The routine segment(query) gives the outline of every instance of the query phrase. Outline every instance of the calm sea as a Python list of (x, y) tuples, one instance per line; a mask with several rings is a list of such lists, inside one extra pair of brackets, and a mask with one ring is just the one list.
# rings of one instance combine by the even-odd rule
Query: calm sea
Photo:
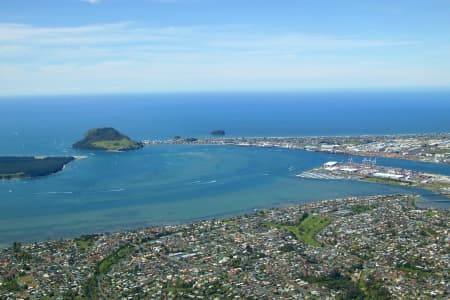
[[(450, 92), (332, 92), (328, 93), (204, 94), (84, 96), (0, 98), (0, 155), (87, 155), (88, 158), (71, 163), (63, 172), (44, 178), (29, 180), (0, 181), (0, 247), (16, 241), (28, 241), (75, 236), (80, 234), (134, 228), (158, 224), (175, 223), (252, 211), (254, 208), (278, 206), (348, 196), (406, 192), (415, 192), (423, 195), (423, 205), (450, 208), (450, 203), (446, 199), (425, 191), (376, 184), (345, 181), (310, 180), (296, 178), (295, 174), (321, 164), (328, 160), (346, 160), (347, 156), (289, 150), (210, 146), (158, 146), (128, 153), (91, 153), (71, 150), (71, 144), (81, 138), (86, 130), (93, 127), (112, 126), (136, 139), (169, 138), (175, 136), (207, 136), (212, 129), (223, 129), (231, 136), (347, 135), (440, 132), (450, 132)], [(444, 165), (385, 159), (378, 159), (379, 164), (401, 167), (450, 175), (450, 168)]]

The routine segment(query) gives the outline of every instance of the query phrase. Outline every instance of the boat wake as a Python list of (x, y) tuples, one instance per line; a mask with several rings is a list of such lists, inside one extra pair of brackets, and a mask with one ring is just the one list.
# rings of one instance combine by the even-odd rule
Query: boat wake
[(217, 183), (217, 180), (204, 181), (198, 180), (191, 183), (192, 184), (197, 185), (201, 185), (212, 184)]
[(69, 191), (49, 191), (49, 192), (33, 193), (37, 195), (42, 194), (48, 194), (52, 195), (61, 194), (73, 194), (73, 192)]
[(103, 191), (101, 191), (105, 193), (110, 192), (122, 192), (126, 190), (124, 188), (120, 188), (118, 189), (111, 189)]

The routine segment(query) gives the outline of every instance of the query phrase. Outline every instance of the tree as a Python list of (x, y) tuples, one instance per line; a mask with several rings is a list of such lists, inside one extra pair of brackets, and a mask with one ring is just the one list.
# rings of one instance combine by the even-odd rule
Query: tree
[(21, 246), (22, 246), (20, 242), (14, 242), (13, 245), (13, 251), (16, 253), (20, 252), (21, 248)]

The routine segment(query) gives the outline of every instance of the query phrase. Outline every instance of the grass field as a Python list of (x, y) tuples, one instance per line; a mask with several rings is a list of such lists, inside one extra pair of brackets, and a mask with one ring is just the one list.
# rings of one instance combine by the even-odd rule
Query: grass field
[(406, 182), (391, 179), (379, 178), (369, 177), (365, 177), (367, 178), (361, 178), (360, 181), (378, 183), (382, 184), (395, 185), (405, 186), (412, 187), (418, 187), (429, 190), (442, 195), (448, 198), (450, 198), (450, 194), (446, 193), (441, 189), (449, 188), (450, 184), (446, 182), (439, 182), (425, 183), (425, 184), (414, 182), (416, 183)]
[(93, 246), (96, 238), (95, 236), (86, 235), (75, 239), (76, 240), (74, 240), (77, 246), (78, 247), (85, 250)]
[(315, 240), (314, 236), (332, 221), (328, 218), (317, 215), (307, 215), (309, 216), (297, 225), (287, 225), (274, 223), (270, 222), (264, 224), (270, 227), (274, 227), (288, 231), (294, 234), (297, 239), (306, 243), (313, 246), (321, 246), (320, 243)]
[(99, 275), (101, 276), (105, 275), (112, 265), (116, 264), (118, 261), (131, 254), (135, 251), (135, 248), (131, 245), (128, 245), (121, 247), (117, 252), (109, 256), (99, 263), (98, 267)]
[(363, 213), (375, 208), (376, 208), (376, 205), (356, 205), (349, 208), (355, 213)]
[(133, 142), (124, 138), (125, 139), (117, 140), (108, 140), (95, 142), (91, 143), (96, 147), (101, 148), (107, 150), (114, 151), (127, 150), (125, 149), (137, 148), (138, 146)]
[(413, 184), (406, 182), (404, 182), (392, 179), (384, 178), (366, 177), (368, 178), (364, 178), (360, 179), (362, 181), (378, 183), (384, 184), (395, 185), (410, 186)]

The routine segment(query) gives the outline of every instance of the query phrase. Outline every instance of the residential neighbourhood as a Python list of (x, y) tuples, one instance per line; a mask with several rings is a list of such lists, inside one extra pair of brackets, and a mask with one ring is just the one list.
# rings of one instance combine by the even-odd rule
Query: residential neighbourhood
[(390, 195), (386, 196), (354, 197), (279, 208), (257, 210), (253, 213), (222, 220), (206, 220), (190, 224), (174, 225), (131, 231), (84, 236), (76, 239), (23, 244), (15, 243), (11, 248), (0, 250), (0, 299), (229, 299), (234, 298), (263, 299), (350, 299), (358, 296), (405, 299), (443, 299), (450, 296), (449, 275), (449, 240), (450, 210), (415, 208), (415, 195)]

